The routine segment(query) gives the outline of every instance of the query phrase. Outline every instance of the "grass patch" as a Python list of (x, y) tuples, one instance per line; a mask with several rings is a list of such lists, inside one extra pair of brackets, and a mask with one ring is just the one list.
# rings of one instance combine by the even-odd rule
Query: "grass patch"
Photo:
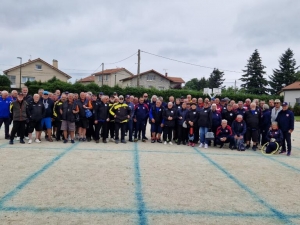
[(295, 116), (295, 121), (296, 121), (300, 122), (300, 116)]

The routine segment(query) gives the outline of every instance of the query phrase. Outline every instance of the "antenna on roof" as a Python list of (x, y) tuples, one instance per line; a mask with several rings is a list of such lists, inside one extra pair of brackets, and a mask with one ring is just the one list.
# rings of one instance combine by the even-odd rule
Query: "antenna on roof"
[(168, 69), (163, 69), (165, 72), (166, 73)]

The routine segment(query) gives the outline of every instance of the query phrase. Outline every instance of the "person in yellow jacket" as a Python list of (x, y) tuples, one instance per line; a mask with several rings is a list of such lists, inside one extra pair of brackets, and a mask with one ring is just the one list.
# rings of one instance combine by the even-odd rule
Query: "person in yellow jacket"
[(120, 94), (118, 103), (116, 103), (110, 108), (109, 113), (114, 117), (115, 127), (115, 143), (118, 144), (119, 142), (119, 131), (121, 128), (121, 143), (126, 143), (125, 138), (125, 133), (126, 125), (130, 116), (131, 109), (130, 108), (125, 102), (124, 104), (124, 97), (121, 95)]

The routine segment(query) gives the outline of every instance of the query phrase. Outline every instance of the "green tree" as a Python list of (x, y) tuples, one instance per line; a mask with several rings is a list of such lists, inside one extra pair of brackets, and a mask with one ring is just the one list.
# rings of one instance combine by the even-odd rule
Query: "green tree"
[(225, 80), (226, 79), (222, 79), (224, 76), (224, 72), (219, 71), (221, 70), (215, 69), (214, 69), (207, 81), (208, 85), (208, 86), (210, 89), (217, 88), (223, 88), (222, 85)]
[(198, 86), (199, 80), (196, 78), (194, 78), (189, 81), (187, 81), (184, 87), (184, 89), (193, 90), (198, 90)]
[(299, 80), (300, 82), (300, 71), (299, 71), (298, 72), (297, 71), (295, 75), (298, 82)]
[(198, 89), (196, 90), (201, 91), (203, 91), (205, 87), (206, 89), (208, 86), (208, 81), (204, 78), (206, 77), (203, 77), (199, 80), (198, 85)]
[(274, 69), (273, 71), (273, 75), (269, 76), (270, 79), (269, 84), (271, 87), (270, 91), (272, 95), (273, 94), (278, 93), (283, 87), (291, 84), (298, 80), (297, 79), (296, 71), (299, 67), (296, 66), (296, 61), (293, 57), (295, 56), (293, 52), (289, 47), (282, 55), (279, 59), (279, 69)]
[(267, 80), (264, 77), (264, 76), (266, 72), (264, 70), (266, 67), (262, 65), (262, 61), (258, 51), (257, 48), (252, 55), (250, 57), (246, 66), (246, 70), (242, 70), (245, 74), (239, 79), (243, 82), (245, 82), (241, 85), (242, 89), (243, 87), (247, 93), (252, 94), (259, 94), (257, 95), (265, 94), (267, 93), (267, 89), (266, 87), (268, 84)]
[(10, 87), (11, 83), (11, 82), (7, 76), (5, 75), (0, 75), (0, 87)]

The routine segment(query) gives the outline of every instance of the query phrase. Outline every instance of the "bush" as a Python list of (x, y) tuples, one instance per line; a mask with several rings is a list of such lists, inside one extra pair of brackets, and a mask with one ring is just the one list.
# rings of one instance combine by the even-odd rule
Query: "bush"
[[(91, 83), (87, 85), (84, 85), (78, 82), (73, 84), (65, 82), (59, 80), (54, 77), (50, 80), (43, 83), (39, 81), (27, 82), (26, 81), (26, 85), (29, 89), (29, 93), (32, 94), (37, 93), (40, 88), (53, 92), (57, 89), (61, 90), (61, 92), (68, 91), (74, 93), (79, 93), (82, 91), (90, 91), (96, 94), (103, 92), (107, 95), (112, 95), (114, 91), (119, 94), (126, 95), (142, 96), (146, 92), (149, 96), (150, 99), (152, 95), (162, 96), (166, 102), (167, 100), (168, 102), (169, 96), (174, 96), (175, 98), (179, 98), (182, 96), (186, 97), (189, 94), (196, 98), (202, 97), (203, 99), (210, 96), (204, 95), (202, 91), (198, 91), (183, 89), (178, 89), (158, 90), (154, 88), (148, 89), (140, 87), (128, 87), (122, 88), (118, 86), (110, 87), (106, 85), (100, 87), (95, 83)], [(275, 99), (277, 98), (283, 100), (283, 96), (258, 95), (247, 94), (239, 91), (236, 93), (229, 91), (228, 92), (224, 91), (221, 96), (215, 96), (221, 98), (227, 97), (236, 101), (245, 101), (246, 98), (255, 99), (259, 99), (267, 101), (270, 99)]]
[(295, 107), (291, 110), (293, 111), (295, 116), (300, 116), (300, 104), (298, 103), (297, 103), (293, 106)]

